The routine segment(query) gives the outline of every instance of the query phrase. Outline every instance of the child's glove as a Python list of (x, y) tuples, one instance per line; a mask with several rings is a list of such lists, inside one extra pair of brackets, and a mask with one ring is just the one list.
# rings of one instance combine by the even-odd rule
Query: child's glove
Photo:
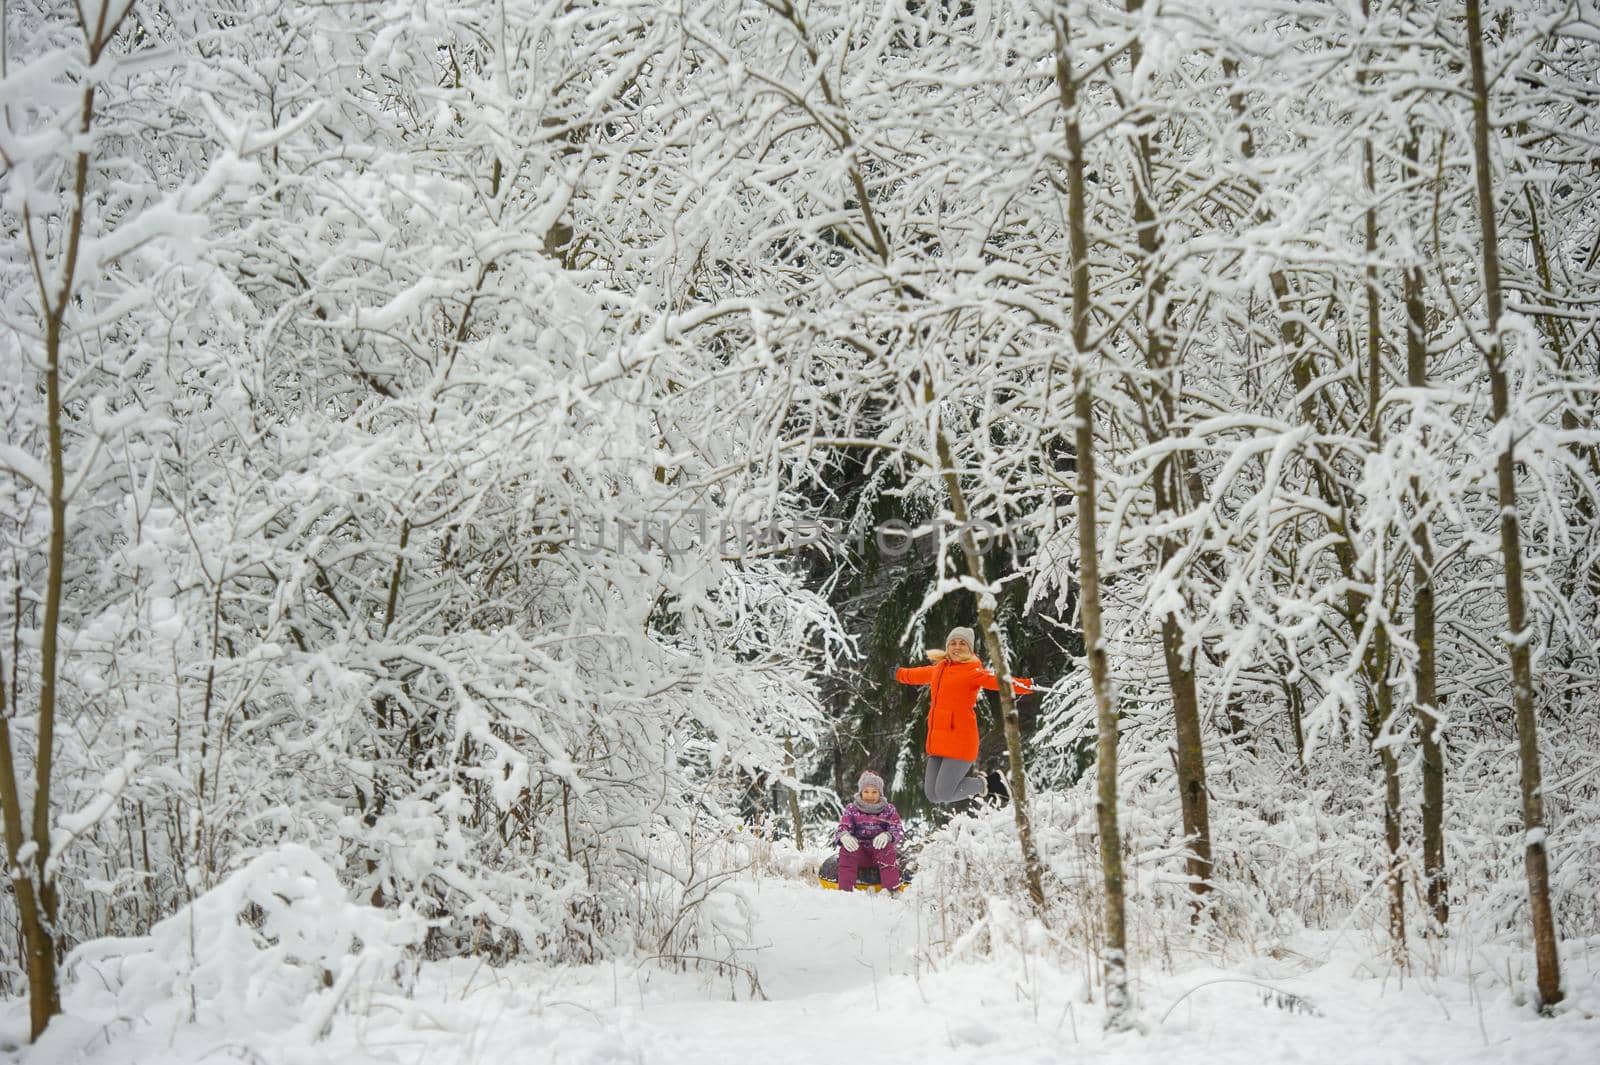
[(885, 831), (880, 833), (873, 839), (872, 844), (874, 849), (881, 850), (885, 848), (890, 841), (891, 837), (889, 832)]
[(855, 852), (859, 847), (859, 843), (852, 833), (844, 833), (839, 838), (839, 843), (846, 851)]

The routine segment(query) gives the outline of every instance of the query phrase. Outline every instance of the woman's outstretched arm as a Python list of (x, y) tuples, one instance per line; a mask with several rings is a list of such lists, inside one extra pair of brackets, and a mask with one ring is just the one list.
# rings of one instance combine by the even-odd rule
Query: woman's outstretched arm
[[(979, 671), (981, 686), (984, 690), (995, 691), (999, 690), (998, 676), (986, 668)], [(1031, 678), (1025, 678), (1013, 677), (1013, 693), (1019, 695), (1032, 693), (1033, 689), (1033, 683)]]
[(925, 685), (931, 683), (936, 666), (931, 665), (919, 667), (905, 667), (897, 668), (895, 672), (895, 678), (899, 683), (911, 685)]

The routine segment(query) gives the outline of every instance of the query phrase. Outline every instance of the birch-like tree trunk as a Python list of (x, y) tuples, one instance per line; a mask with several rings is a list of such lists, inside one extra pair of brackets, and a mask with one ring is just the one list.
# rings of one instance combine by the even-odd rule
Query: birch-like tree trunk
[(1093, 382), (1090, 364), (1090, 286), (1086, 207), (1087, 199), (1083, 136), (1079, 121), (1078, 86), (1070, 52), (1071, 32), (1065, 12), (1055, 18), (1055, 71), (1065, 130), (1071, 291), (1072, 367), (1079, 564), (1079, 612), (1095, 705), (1096, 723), (1096, 802), (1104, 896), (1103, 973), (1108, 1029), (1122, 1030), (1132, 1026), (1126, 945), (1125, 904), (1117, 788), (1118, 721), (1103, 633), (1096, 513), (1097, 493), (1093, 423)]
[[(1371, 690), (1367, 702), (1372, 711), (1371, 730), (1378, 749), (1384, 784), (1384, 827), (1389, 895), (1388, 922), (1392, 956), (1403, 971), (1407, 967), (1405, 905), (1404, 860), (1401, 826), (1401, 784), (1398, 758), (1390, 730), (1394, 698), (1389, 682), (1390, 641), (1384, 604), (1387, 584), (1384, 573), (1376, 570), (1366, 607), (1377, 616), (1368, 623), (1374, 629), (1368, 657), (1367, 678)], [(1373, 454), (1381, 453), (1383, 444), (1382, 409), (1385, 373), (1382, 356), (1381, 294), (1377, 265), (1378, 245), (1377, 193), (1374, 154), (1371, 139), (1363, 140), (1363, 175), (1368, 201), (1364, 216), (1366, 341), (1368, 434)], [(1364, 67), (1357, 77), (1365, 85), (1370, 74)], [(1370, 16), (1368, 0), (1362, 0), (1362, 16)], [(1380, 528), (1373, 535), (1386, 536)]]
[(1525, 842), (1525, 860), (1536, 960), (1538, 994), (1542, 1010), (1550, 1008), (1563, 998), (1550, 888), (1537, 727), (1534, 706), (1530, 642), (1516, 486), (1516, 459), (1505, 354), (1499, 331), (1503, 311), (1496, 214), (1490, 158), (1489, 94), (1483, 51), (1483, 35), (1479, 0), (1467, 0), (1466, 11), (1473, 115), (1474, 157), (1482, 250), (1482, 267), (1487, 319), (1483, 348), (1490, 385), (1493, 424), (1500, 447), (1497, 460), (1497, 488), (1507, 616), (1507, 639), (1512, 683), (1511, 694), (1518, 738)]
[(786, 772), (794, 783), (786, 785), (787, 801), (792, 823), (796, 847), (803, 850), (805, 846), (802, 815), (797, 784), (798, 780), (792, 739), (786, 736), (784, 740), (785, 766)]
[[(1448, 891), (1443, 830), (1445, 769), (1441, 739), (1442, 719), (1439, 712), (1434, 555), (1428, 515), (1429, 499), (1419, 477), (1413, 476), (1410, 485), (1417, 512), (1410, 526), (1413, 550), (1413, 642), (1417, 645), (1413, 711), (1419, 731), (1422, 754), (1423, 801), (1422, 806), (1423, 857), (1427, 905), (1440, 928), (1448, 922)], [(1422, 265), (1414, 262), (1405, 269), (1403, 284), (1406, 318), (1407, 386), (1420, 390), (1428, 386), (1426, 309)], [(1403, 147), (1405, 176), (1408, 181), (1418, 178), (1419, 135), (1414, 131)]]

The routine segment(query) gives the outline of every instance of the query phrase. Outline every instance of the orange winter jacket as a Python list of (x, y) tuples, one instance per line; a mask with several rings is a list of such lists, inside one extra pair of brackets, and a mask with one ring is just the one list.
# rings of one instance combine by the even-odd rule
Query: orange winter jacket
[[(896, 669), (895, 680), (904, 684), (930, 687), (931, 691), (927, 726), (926, 754), (976, 762), (979, 746), (979, 733), (974, 709), (980, 690), (999, 691), (998, 677), (976, 660), (958, 663), (947, 659), (929, 666)], [(1032, 681), (1026, 678), (1012, 678), (1015, 694), (1026, 694), (1032, 691)]]

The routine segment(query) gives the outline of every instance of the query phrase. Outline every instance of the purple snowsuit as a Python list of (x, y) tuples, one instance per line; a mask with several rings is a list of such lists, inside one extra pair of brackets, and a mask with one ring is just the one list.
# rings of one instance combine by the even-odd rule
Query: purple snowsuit
[[(854, 836), (861, 846), (855, 852), (840, 846), (838, 869), (838, 889), (843, 892), (853, 892), (859, 869), (865, 864), (875, 865), (879, 869), (880, 883), (887, 890), (893, 890), (900, 881), (895, 847), (904, 841), (904, 832), (900, 818), (893, 804), (884, 800), (884, 810), (874, 813), (861, 810), (854, 800), (845, 806), (835, 834), (835, 843), (846, 834)], [(873, 847), (871, 840), (886, 831), (891, 838), (882, 849)]]

